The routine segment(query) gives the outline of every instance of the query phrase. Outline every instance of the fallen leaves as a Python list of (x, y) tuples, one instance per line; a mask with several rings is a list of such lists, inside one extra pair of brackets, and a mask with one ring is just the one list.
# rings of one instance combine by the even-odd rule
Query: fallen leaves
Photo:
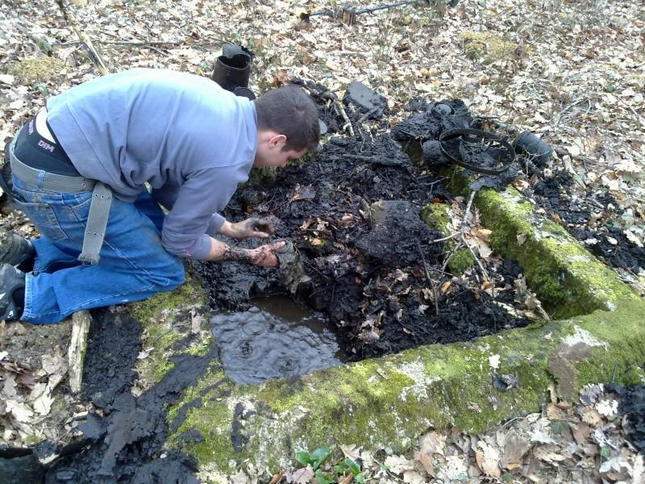
[(314, 188), (310, 185), (306, 186), (302, 186), (299, 184), (297, 184), (294, 190), (294, 192), (289, 200), (289, 204), (295, 201), (304, 200), (311, 200), (315, 198), (316, 192)]
[(504, 469), (512, 471), (521, 467), (523, 463), (523, 459), (531, 447), (530, 440), (526, 434), (519, 430), (512, 428), (507, 432), (502, 434), (501, 440), (502, 450), (499, 464)]
[[(406, 29), (400, 29), (401, 12), (395, 11), (365, 17), (350, 29), (329, 18), (313, 18), (307, 32), (296, 31), (286, 3), (279, 7), (254, 1), (242, 8), (234, 2), (224, 2), (204, 16), (202, 2), (130, 2), (88, 2), (76, 0), (79, 17), (90, 37), (98, 42), (111, 40), (103, 34), (109, 31), (123, 39), (139, 38), (149, 31), (153, 38), (184, 39), (188, 27), (220, 39), (240, 39), (254, 44), (257, 54), (253, 83), (257, 85), (277, 85), (293, 74), (319, 79), (329, 77), (329, 70), (340, 74), (332, 81), (340, 91), (351, 78), (368, 78), (399, 107), (420, 90), (449, 97), (465, 96), (481, 114), (516, 121), (545, 132), (553, 143), (566, 146), (570, 167), (579, 173), (587, 170), (588, 159), (603, 165), (597, 180), (616, 193), (626, 192), (628, 200), (642, 200), (631, 181), (623, 175), (638, 175), (641, 171), (642, 148), (628, 137), (641, 131), (643, 101), (638, 70), (641, 23), (638, 2), (590, 2), (588, 7), (577, 2), (559, 2), (551, 11), (544, 11), (539, 4), (516, 1), (489, 1), (483, 9), (477, 2), (463, 2), (455, 12), (442, 17), (433, 10), (405, 8), (410, 21)], [(0, 72), (0, 142), (4, 142), (30, 113), (44, 102), (46, 89), (53, 95), (80, 81), (96, 76), (88, 60), (75, 46), (56, 46), (51, 57), (72, 66), (61, 81), (42, 80), (42, 87), (17, 86), (17, 76)], [(37, 408), (46, 413), (48, 406), (48, 385), (57, 381), (53, 373), (39, 374), (0, 357), (1, 382), (0, 414), (23, 422), (36, 412), (16, 398), (33, 392), (41, 398)], [(17, 2), (18, 15), (30, 26), (28, 32), (12, 22), (2, 24), (2, 35), (13, 40), (0, 48), (4, 60), (29, 60), (40, 47), (26, 35), (35, 31), (52, 43), (75, 40), (65, 26), (36, 5), (24, 10)], [(128, 48), (119, 50), (104, 43), (104, 48), (117, 69), (145, 65), (163, 66), (183, 70), (208, 72), (217, 53), (215, 47), (202, 50), (192, 45), (169, 50)], [(500, 40), (519, 46), (523, 35), (536, 40), (527, 63), (491, 62), (483, 74), (480, 62), (463, 57), (460, 33), (485, 25), (493, 31), (509, 32), (509, 38)], [(588, 439), (590, 426), (597, 426), (613, 415), (612, 402), (581, 412), (582, 420), (572, 432), (578, 444)], [(443, 464), (440, 477), (448, 480), (470, 475), (466, 460), (452, 455)], [(473, 233), (475, 251), (483, 258), (491, 257), (486, 234)], [(589, 113), (584, 105), (562, 112), (574, 99), (598, 93)], [(603, 473), (622, 473), (627, 467), (613, 456), (603, 464)], [(602, 152), (598, 157), (591, 151), (593, 131), (600, 131)], [(631, 229), (624, 232), (630, 242), (643, 247), (643, 234)], [(524, 302), (529, 310), (539, 312), (540, 303), (527, 296)], [(325, 245), (325, 237), (315, 233), (310, 243), (315, 246)], [(491, 53), (489, 36), (484, 38), (484, 49), (472, 57)], [(580, 52), (594, 52), (594, 62), (586, 62)], [(531, 444), (539, 444), (547, 434), (543, 428)], [(547, 120), (561, 118), (560, 126), (554, 131)], [(291, 201), (307, 200), (308, 192), (302, 191)], [(451, 290), (450, 280), (441, 287), (442, 294)], [(373, 43), (378, 38), (389, 38), (390, 43)], [(501, 52), (514, 57), (518, 52), (507, 49)], [(321, 1), (315, 7), (324, 9), (330, 3)], [(299, 50), (300, 44), (307, 42), (307, 49)], [(36, 83), (40, 79), (25, 71)], [(405, 42), (405, 50), (396, 49)]]
[(67, 374), (68, 366), (67, 361), (60, 347), (54, 347), (50, 354), (45, 354), (40, 357), (40, 368), (32, 368), (22, 365), (11, 359), (6, 351), (0, 352), (0, 418), (0, 422), (4, 423), (5, 431), (4, 440), (15, 440), (37, 435), (41, 433), (37, 428), (43, 418), (50, 414), (54, 400), (54, 391)]
[(494, 446), (489, 444), (483, 440), (480, 440), (477, 445), (477, 449), (475, 451), (475, 459), (477, 464), (484, 474), (488, 475), (488, 476), (497, 478), (501, 476), (501, 471), (499, 466), (500, 456), (499, 450)]
[(419, 462), (423, 467), (426, 473), (431, 476), (434, 475), (434, 466), (433, 459), (436, 453), (443, 456), (446, 443), (446, 435), (433, 431), (426, 434), (421, 438), (419, 451), (415, 455), (415, 460)]
[[(365, 482), (385, 482), (402, 481), (408, 483), (437, 482), (480, 482), (484, 480), (500, 480), (504, 482), (596, 482), (601, 481), (642, 482), (644, 470), (643, 457), (630, 445), (625, 442), (621, 429), (621, 419), (615, 414), (600, 415), (594, 407), (613, 408), (615, 399), (600, 385), (588, 385), (581, 391), (581, 401), (576, 404), (564, 401), (553, 401), (544, 406), (543, 412), (517, 417), (480, 435), (469, 435), (456, 430), (430, 430), (420, 437), (412, 459), (406, 454), (400, 455), (387, 451), (383, 460), (376, 459), (371, 451), (352, 445), (339, 445), (344, 457), (361, 463), (361, 475)], [(316, 478), (310, 466), (285, 473), (286, 482), (304, 482)], [(590, 409), (599, 414), (601, 419), (590, 425), (581, 421)]]
[(287, 472), (285, 476), (287, 483), (300, 484), (307, 484), (313, 481), (314, 476), (314, 472), (311, 467), (307, 466), (308, 467), (301, 468), (288, 473)]

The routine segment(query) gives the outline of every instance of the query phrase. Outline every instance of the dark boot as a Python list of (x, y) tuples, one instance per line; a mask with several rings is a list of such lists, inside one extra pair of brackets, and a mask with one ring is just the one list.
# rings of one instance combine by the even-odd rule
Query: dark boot
[(14, 321), (20, 318), (24, 308), (25, 274), (9, 264), (0, 264), (0, 320)]
[[(236, 88), (248, 88), (253, 54), (247, 49), (238, 45), (229, 43), (224, 46), (222, 55), (218, 57), (213, 72), (212, 79), (216, 82), (223, 88), (234, 93)], [(245, 89), (243, 96), (248, 97), (249, 90)]]
[(17, 234), (0, 227), (0, 264), (3, 263), (15, 266), (21, 265), (28, 266), (32, 263), (35, 256), (35, 251), (31, 242)]

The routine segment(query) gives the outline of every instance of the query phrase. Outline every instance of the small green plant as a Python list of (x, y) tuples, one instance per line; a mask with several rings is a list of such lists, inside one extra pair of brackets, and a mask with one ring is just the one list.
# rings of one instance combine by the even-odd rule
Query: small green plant
[(360, 484), (363, 484), (365, 481), (363, 474), (362, 476), (360, 465), (352, 459), (347, 457), (338, 464), (334, 466), (335, 475), (339, 477), (351, 474), (353, 476), (353, 482)]
[(333, 484), (340, 481), (351, 474), (355, 483), (361, 484), (365, 483), (365, 479), (362, 474), (360, 465), (352, 459), (347, 457), (333, 465), (325, 465), (332, 454), (331, 450), (325, 447), (321, 447), (310, 453), (306, 451), (301, 451), (296, 453), (296, 460), (301, 464), (305, 466), (310, 466), (314, 472), (315, 482), (318, 484)]
[(330, 456), (331, 452), (329, 448), (323, 447), (318, 448), (311, 453), (305, 451), (301, 451), (296, 453), (296, 460), (303, 465), (310, 465), (314, 471), (318, 470)]

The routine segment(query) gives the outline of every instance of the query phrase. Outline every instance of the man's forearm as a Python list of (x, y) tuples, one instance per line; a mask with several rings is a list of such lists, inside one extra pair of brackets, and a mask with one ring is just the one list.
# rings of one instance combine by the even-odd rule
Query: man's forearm
[(208, 260), (213, 261), (220, 261), (231, 260), (248, 262), (252, 262), (250, 250), (236, 247), (232, 247), (225, 243), (211, 237), (211, 248)]

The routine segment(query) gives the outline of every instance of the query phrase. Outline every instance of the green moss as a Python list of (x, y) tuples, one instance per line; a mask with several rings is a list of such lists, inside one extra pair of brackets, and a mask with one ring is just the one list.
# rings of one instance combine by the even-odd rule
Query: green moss
[(529, 284), (550, 311), (558, 318), (588, 313), (597, 309), (607, 309), (625, 299), (633, 299), (637, 297), (628, 287), (620, 281), (616, 273), (595, 258), (559, 225), (536, 216), (531, 205), (513, 188), (504, 191), (482, 190), (476, 200), (484, 225), (492, 230), (491, 241), (493, 248), (505, 257), (518, 261), (523, 268)]
[[(158, 294), (147, 300), (131, 304), (128, 308), (131, 315), (141, 323), (143, 330), (142, 347), (149, 352), (148, 356), (137, 363), (137, 370), (142, 381), (151, 384), (158, 382), (175, 366), (169, 358), (173, 345), (182, 340), (186, 335), (176, 327), (177, 312), (185, 308), (192, 307), (196, 305), (205, 304), (206, 299), (201, 287), (196, 279), (189, 277), (184, 285), (173, 291)], [(191, 347), (187, 352), (194, 351), (196, 355), (208, 350), (208, 342), (199, 342), (196, 347)]]
[(169, 359), (168, 354), (172, 346), (183, 338), (183, 335), (171, 329), (167, 330), (160, 326), (149, 326), (144, 337), (146, 347), (153, 346), (152, 351), (138, 368), (140, 376), (147, 382), (158, 382), (175, 366)]
[(22, 444), (25, 446), (33, 446), (38, 444), (44, 441), (46, 439), (45, 438), (34, 434), (30, 434), (23, 437), (22, 438)]
[[(181, 400), (168, 409), (167, 420), (171, 426), (175, 424), (175, 420), (180, 415), (180, 411), (186, 405), (193, 405), (197, 400), (205, 403), (188, 411), (185, 419), (178, 428), (176, 432), (169, 437), (168, 444), (172, 446), (182, 446), (202, 464), (215, 462), (219, 468), (228, 468), (228, 458), (235, 453), (230, 437), (231, 425), (234, 415), (234, 408), (227, 405), (222, 396), (230, 393), (233, 386), (232, 382), (226, 378), (219, 362), (214, 361), (209, 370), (195, 385), (185, 390)], [(203, 441), (185, 444), (180, 437), (182, 433), (191, 429), (196, 429), (203, 435)]]
[(199, 304), (206, 304), (206, 297), (202, 287), (194, 277), (188, 275), (184, 284), (173, 291), (159, 293), (149, 299), (128, 305), (128, 310), (132, 316), (140, 322), (144, 327), (154, 322), (164, 310), (178, 308), (184, 306)]
[(201, 340), (196, 344), (189, 347), (184, 353), (194, 356), (203, 356), (207, 354), (214, 339), (210, 336)]
[(476, 262), (471, 253), (468, 249), (463, 248), (457, 250), (452, 256), (448, 262), (448, 267), (453, 274), (462, 274), (474, 266), (475, 262)]
[(462, 37), (465, 55), (473, 60), (479, 60), (484, 63), (490, 63), (513, 58), (516, 52), (518, 45), (508, 41), (490, 32), (463, 32)]
[(602, 346), (593, 349), (591, 356), (577, 365), (580, 385), (598, 382), (615, 382), (625, 384), (635, 384), (645, 382), (645, 368), (643, 364), (645, 360), (645, 327), (642, 323), (642, 316), (645, 312), (645, 305), (642, 300), (623, 301), (618, 310), (613, 312), (597, 312), (588, 316), (583, 320), (584, 328), (599, 340), (608, 343), (609, 348)]
[(8, 73), (17, 77), (22, 83), (29, 84), (40, 82), (45, 82), (60, 74), (65, 68), (65, 62), (58, 58), (45, 56), (29, 57), (11, 64), (8, 69)]
[[(220, 367), (215, 364), (208, 376), (186, 391), (180, 403), (169, 412), (171, 422), (187, 408), (186, 419), (171, 437), (170, 442), (198, 459), (201, 468), (228, 472), (247, 460), (274, 470), (285, 465), (295, 450), (316, 448), (324, 445), (351, 444), (371, 449), (387, 447), (399, 453), (414, 445), (420, 433), (429, 427), (444, 429), (455, 426), (469, 432), (480, 432), (500, 421), (529, 412), (536, 412), (547, 399), (548, 388), (553, 381), (552, 359), (561, 349), (576, 332), (585, 331), (594, 342), (588, 356), (572, 363), (574, 391), (586, 383), (603, 381), (632, 382), (639, 378), (638, 366), (645, 358), (645, 330), (640, 322), (645, 306), (641, 301), (628, 301), (613, 312), (599, 312), (570, 321), (554, 322), (505, 332), (468, 343), (425, 346), (387, 357), (320, 371), (297, 380), (268, 382), (257, 386), (236, 386), (224, 377)], [(513, 375), (519, 380), (519, 387), (502, 392), (491, 385), (494, 372)], [(204, 436), (204, 442), (187, 444), (179, 437), (183, 431), (195, 428)], [(240, 432), (242, 447), (236, 451), (232, 443), (234, 427)], [(244, 408), (246, 417), (240, 420), (236, 415), (237, 406)], [(490, 366), (493, 355), (499, 363), (495, 370)]]
[(450, 207), (444, 203), (429, 203), (421, 209), (421, 218), (425, 221), (427, 225), (441, 232), (446, 236), (450, 234)]

